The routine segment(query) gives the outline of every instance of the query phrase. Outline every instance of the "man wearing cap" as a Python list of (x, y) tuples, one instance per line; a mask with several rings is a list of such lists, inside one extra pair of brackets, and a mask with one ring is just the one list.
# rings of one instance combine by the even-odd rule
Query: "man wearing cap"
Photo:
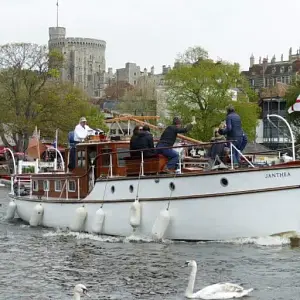
[(74, 132), (74, 141), (77, 142), (81, 142), (85, 140), (89, 133), (89, 132), (93, 133), (95, 131), (87, 125), (87, 121), (85, 117), (81, 117), (78, 125), (76, 125)]
[(173, 149), (171, 148), (166, 148), (164, 147), (172, 147), (174, 144), (176, 140), (177, 136), (177, 134), (184, 133), (188, 132), (193, 126), (193, 123), (189, 124), (185, 127), (181, 127), (181, 121), (179, 117), (174, 117), (173, 122), (173, 124), (168, 126), (164, 131), (161, 136), (159, 141), (156, 146), (158, 148), (165, 148), (165, 149), (157, 149), (157, 153), (163, 155), (168, 158), (167, 168), (164, 170), (167, 172), (173, 173), (176, 169), (179, 162), (179, 153)]

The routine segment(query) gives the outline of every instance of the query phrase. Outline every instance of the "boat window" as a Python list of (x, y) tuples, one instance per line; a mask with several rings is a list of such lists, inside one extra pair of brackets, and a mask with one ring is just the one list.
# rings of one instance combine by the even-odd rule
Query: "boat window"
[(62, 187), (62, 183), (61, 180), (56, 180), (55, 183), (55, 191), (57, 192), (61, 191)]
[(228, 184), (228, 180), (225, 178), (221, 178), (220, 182), (223, 187), (226, 187)]
[(77, 153), (77, 166), (80, 167), (84, 168), (86, 165), (86, 155), (85, 150), (79, 150)]
[(170, 190), (173, 191), (175, 190), (175, 185), (172, 181), (169, 185)]
[(109, 153), (113, 152), (112, 151), (112, 149), (110, 148), (104, 148), (101, 150), (102, 156), (101, 155), (102, 161), (102, 166), (104, 167), (108, 167), (110, 164), (110, 157)]
[(68, 191), (71, 192), (75, 192), (76, 190), (76, 184), (75, 180), (70, 180), (68, 184)]
[(49, 181), (48, 180), (44, 180), (43, 183), (43, 190), (45, 191), (49, 191)]
[(33, 183), (33, 191), (38, 191), (38, 181), (34, 180)]
[(125, 166), (125, 162), (124, 157), (128, 157), (129, 156), (128, 149), (124, 148), (117, 148), (117, 155), (118, 165), (119, 167), (123, 167)]
[(130, 185), (129, 188), (130, 193), (133, 193), (134, 189), (133, 185)]

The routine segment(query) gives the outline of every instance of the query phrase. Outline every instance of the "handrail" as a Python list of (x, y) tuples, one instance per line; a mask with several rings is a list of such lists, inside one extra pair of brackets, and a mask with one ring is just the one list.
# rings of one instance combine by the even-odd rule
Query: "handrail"
[(193, 144), (176, 146), (164, 147), (145, 148), (143, 149), (133, 150), (127, 149), (123, 151), (113, 151), (105, 153), (100, 153), (95, 157), (93, 159), (94, 161), (98, 159), (100, 157), (106, 155), (118, 154), (122, 153), (126, 153), (139, 152), (153, 150), (164, 149), (168, 149), (185, 148), (199, 146), (208, 146), (216, 144), (221, 144), (233, 142), (236, 140), (224, 140), (226, 141), (212, 142), (202, 143), (201, 145), (199, 144)]
[(292, 145), (293, 161), (295, 161), (295, 139), (293, 133), (293, 132), (290, 125), (287, 121), (286, 119), (279, 115), (275, 114), (268, 114), (267, 117), (268, 121), (270, 121), (270, 117), (276, 117), (283, 121), (287, 126), (290, 132)]
[[(37, 175), (36, 178), (38, 179), (58, 179), (65, 180), (66, 178), (66, 176), (73, 179), (79, 179), (84, 177), (87, 176), (92, 167), (93, 166), (90, 166), (87, 171), (87, 172), (82, 175), (75, 175), (71, 173), (62, 173), (60, 174), (64, 176), (56, 177), (52, 177), (40, 176), (41, 173), (35, 174), (37, 173), (30, 173), (30, 175), (26, 174), (17, 174), (13, 176), (19, 178), (31, 176), (34, 180), (35, 178), (34, 176), (33, 178), (32, 175)], [(56, 172), (52, 173), (47, 173), (47, 176), (55, 174), (56, 176)]]

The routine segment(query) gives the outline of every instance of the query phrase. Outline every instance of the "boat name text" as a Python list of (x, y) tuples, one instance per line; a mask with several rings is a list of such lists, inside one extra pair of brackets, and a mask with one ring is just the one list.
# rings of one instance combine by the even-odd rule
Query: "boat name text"
[(266, 174), (265, 177), (266, 179), (273, 178), (282, 178), (291, 176), (289, 172), (278, 172), (274, 173)]

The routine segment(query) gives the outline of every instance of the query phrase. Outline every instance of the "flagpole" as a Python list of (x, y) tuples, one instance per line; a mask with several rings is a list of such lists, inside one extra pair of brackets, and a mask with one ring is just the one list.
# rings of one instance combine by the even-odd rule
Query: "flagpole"
[(57, 1), (56, 5), (57, 7), (57, 26), (58, 28), (58, 24), (59, 10), (59, 5), (58, 0)]
[(58, 147), (58, 129), (56, 129), (55, 141), (55, 145), (56, 151), (55, 152), (56, 154), (55, 153), (56, 165), (56, 171), (57, 169), (57, 165), (58, 167), (57, 160), (58, 156), (57, 155), (58, 155), (57, 151)]

